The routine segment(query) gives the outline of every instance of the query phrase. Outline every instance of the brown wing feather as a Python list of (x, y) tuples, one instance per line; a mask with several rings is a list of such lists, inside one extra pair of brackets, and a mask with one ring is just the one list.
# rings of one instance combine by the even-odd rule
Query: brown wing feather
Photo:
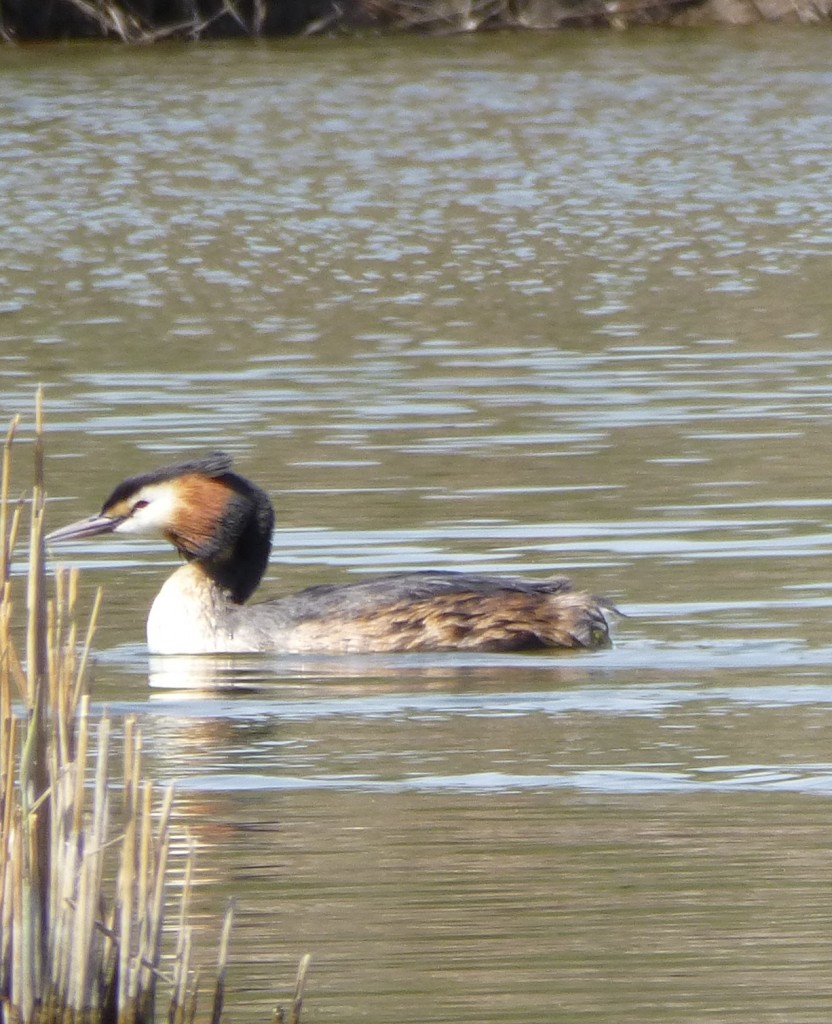
[(403, 602), (380, 608), (370, 615), (341, 619), (336, 615), (326, 620), (309, 621), (296, 625), (294, 632), (299, 649), (379, 652), (445, 650), (504, 651), (549, 648), (593, 648), (609, 643), (608, 625), (603, 610), (596, 599), (585, 593), (540, 594), (517, 592), (503, 592), (491, 595), (479, 593), (453, 592), (434, 596), (429, 599)]

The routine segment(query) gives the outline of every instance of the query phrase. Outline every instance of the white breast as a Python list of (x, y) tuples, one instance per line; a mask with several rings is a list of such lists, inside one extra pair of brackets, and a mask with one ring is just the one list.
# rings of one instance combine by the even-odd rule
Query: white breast
[(147, 641), (151, 654), (189, 654), (232, 653), (241, 649), (235, 642), (233, 623), (239, 612), (215, 585), (193, 563), (181, 567), (166, 581), (153, 603), (147, 621)]

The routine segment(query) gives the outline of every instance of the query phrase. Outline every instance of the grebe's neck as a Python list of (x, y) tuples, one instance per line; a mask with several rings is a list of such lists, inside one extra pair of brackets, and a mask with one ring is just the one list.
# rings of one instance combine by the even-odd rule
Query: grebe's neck
[(153, 603), (147, 622), (148, 645), (152, 653), (208, 653), (244, 650), (238, 634), (244, 603), (257, 588), (264, 574), (270, 554), (274, 513), (267, 494), (248, 481), (229, 473), (217, 478), (188, 480), (179, 490), (184, 493), (185, 515), (173, 516), (165, 534), (187, 561), (166, 581)]

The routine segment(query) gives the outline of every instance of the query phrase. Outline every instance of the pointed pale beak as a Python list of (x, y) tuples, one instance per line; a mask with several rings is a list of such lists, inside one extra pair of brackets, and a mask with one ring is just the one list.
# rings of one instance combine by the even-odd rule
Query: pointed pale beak
[(123, 520), (123, 517), (116, 517), (101, 515), (95, 515), (58, 529), (47, 535), (45, 539), (47, 543), (60, 542), (79, 539), (112, 533)]

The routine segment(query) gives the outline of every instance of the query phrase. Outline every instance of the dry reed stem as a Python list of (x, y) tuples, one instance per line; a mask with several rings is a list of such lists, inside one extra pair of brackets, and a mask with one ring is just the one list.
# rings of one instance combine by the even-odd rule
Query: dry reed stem
[(298, 966), (293, 1002), (292, 1013), (292, 1024), (300, 1024), (302, 1006), (308, 972), (311, 962), (311, 955), (307, 953), (302, 956)]
[(20, 420), (20, 416), (15, 416), (12, 420), (7, 431), (3, 447), (2, 472), (0, 476), (0, 582), (5, 583), (9, 577), (10, 559), (11, 551), (9, 545), (15, 539), (10, 533), (8, 518), (11, 463), (11, 448)]
[(227, 970), (228, 949), (234, 912), (234, 904), (232, 900), (227, 907), (218, 954), (218, 964), (211, 1019), (211, 1024), (219, 1024), (224, 1003), (226, 970)]

